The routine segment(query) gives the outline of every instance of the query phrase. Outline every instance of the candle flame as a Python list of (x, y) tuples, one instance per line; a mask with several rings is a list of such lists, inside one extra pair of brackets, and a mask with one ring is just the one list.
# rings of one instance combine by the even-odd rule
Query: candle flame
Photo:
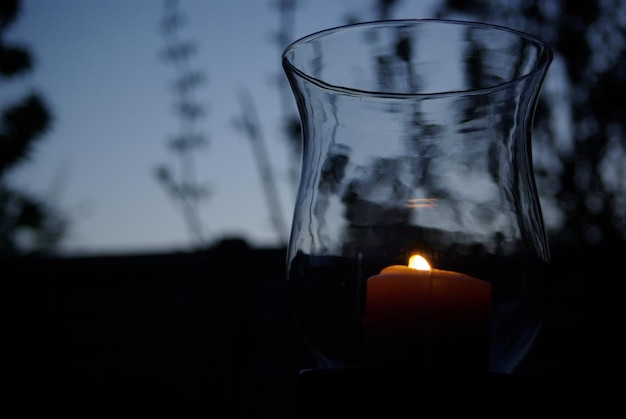
[(431, 268), (429, 264), (425, 258), (419, 255), (413, 255), (409, 258), (408, 267), (416, 270), (427, 271), (431, 270)]

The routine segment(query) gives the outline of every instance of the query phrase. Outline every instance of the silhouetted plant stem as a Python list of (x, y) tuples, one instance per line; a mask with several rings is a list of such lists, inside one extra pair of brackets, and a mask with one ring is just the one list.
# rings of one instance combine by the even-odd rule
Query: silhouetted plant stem
[(156, 169), (156, 177), (174, 202), (180, 205), (193, 247), (205, 245), (206, 240), (203, 223), (199, 211), (202, 200), (208, 197), (208, 187), (199, 182), (196, 167), (196, 151), (206, 144), (206, 139), (197, 129), (198, 122), (205, 114), (204, 108), (195, 98), (193, 93), (204, 80), (203, 74), (192, 69), (191, 57), (196, 51), (193, 43), (181, 39), (179, 31), (183, 24), (185, 19), (178, 9), (178, 0), (165, 0), (164, 17), (162, 24), (162, 28), (166, 43), (164, 54), (164, 59), (172, 64), (177, 75), (173, 86), (176, 97), (175, 109), (180, 121), (178, 133), (169, 141), (169, 147), (176, 157), (178, 165), (177, 170), (173, 170), (165, 164), (158, 165)]
[[(300, 164), (302, 149), (302, 144), (300, 122), (299, 117), (293, 99), (291, 90), (283, 73), (281, 71), (276, 80), (280, 97), (281, 108), (283, 123), (283, 133), (290, 156), (287, 171), (290, 186), (295, 198), (297, 192), (300, 174)], [(275, 36), (279, 54), (281, 54), (288, 44), (294, 40), (295, 26), (295, 11), (298, 4), (298, 0), (275, 0), (274, 5), (278, 10), (279, 16), (279, 29)]]
[(250, 142), (260, 175), (261, 183), (268, 208), (271, 222), (280, 245), (285, 245), (289, 236), (289, 227), (283, 215), (280, 203), (280, 196), (274, 176), (266, 145), (258, 119), (256, 109), (251, 96), (247, 90), (242, 90), (238, 96), (242, 111), (240, 118), (235, 119), (235, 126), (242, 131), (246, 135)]

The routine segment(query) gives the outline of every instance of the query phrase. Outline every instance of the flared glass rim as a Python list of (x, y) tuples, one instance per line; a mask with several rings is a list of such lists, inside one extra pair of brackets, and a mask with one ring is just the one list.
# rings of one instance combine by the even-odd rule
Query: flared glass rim
[[(509, 86), (518, 83), (539, 73), (545, 73), (553, 58), (554, 53), (551, 47), (542, 40), (535, 36), (519, 30), (500, 25), (468, 20), (417, 18), (415, 19), (399, 19), (367, 21), (333, 27), (321, 30), (302, 37), (289, 44), (282, 53), (282, 63), (286, 69), (313, 84), (328, 90), (351, 95), (365, 95), (373, 97), (407, 99), (413, 98), (440, 97), (452, 96), (461, 94), (466, 95), (474, 95), (485, 94), (505, 89)], [(448, 25), (470, 26), (507, 32), (525, 39), (538, 46), (541, 51), (531, 71), (523, 75), (496, 85), (482, 88), (461, 90), (454, 90), (437, 92), (417, 93), (384, 92), (372, 90), (365, 90), (331, 84), (313, 76), (297, 68), (288, 58), (289, 53), (302, 45), (336, 33), (361, 27), (372, 27), (388, 25), (413, 25), (422, 23), (434, 23)]]

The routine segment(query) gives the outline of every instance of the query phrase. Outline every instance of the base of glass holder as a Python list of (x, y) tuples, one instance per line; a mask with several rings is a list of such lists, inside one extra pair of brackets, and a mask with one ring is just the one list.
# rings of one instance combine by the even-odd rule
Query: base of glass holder
[(450, 417), (457, 415), (475, 414), (482, 418), (492, 418), (543, 417), (541, 390), (537, 382), (529, 378), (511, 374), (452, 370), (428, 370), (407, 372), (394, 370), (372, 370), (361, 368), (331, 368), (327, 369), (309, 369), (300, 371), (298, 378), (298, 407), (301, 418), (320, 418), (331, 414), (338, 416), (345, 413), (349, 417), (374, 417), (379, 414), (383, 417)]

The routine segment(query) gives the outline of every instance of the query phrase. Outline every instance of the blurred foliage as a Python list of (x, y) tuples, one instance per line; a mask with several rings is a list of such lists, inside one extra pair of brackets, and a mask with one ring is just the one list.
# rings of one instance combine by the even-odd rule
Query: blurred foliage
[[(233, 126), (249, 140), (257, 166), (259, 177), (269, 215), (269, 220), (274, 231), (279, 246), (285, 246), (289, 238), (290, 229), (289, 218), (284, 216), (278, 179), (275, 167), (272, 163), (270, 149), (263, 133), (262, 121), (258, 119), (255, 102), (248, 89), (242, 89), (238, 96), (241, 109), (241, 113), (233, 119)], [(279, 93), (281, 117), (282, 121), (281, 128), (282, 137), (288, 152), (287, 180), (295, 198), (297, 194), (302, 150), (302, 141), (300, 127), (300, 119), (296, 109), (291, 90), (283, 73), (280, 71), (270, 79)], [(270, 39), (278, 48), (279, 54), (293, 40), (295, 25), (295, 13), (301, 2), (297, 0), (267, 0), (270, 7), (278, 12), (278, 29), (270, 34)]]
[[(275, 80), (279, 95), (283, 122), (281, 126), (282, 130), (283, 138), (288, 149), (290, 158), (288, 164), (288, 178), (293, 192), (293, 196), (296, 197), (300, 175), (300, 166), (303, 147), (301, 134), (300, 118), (294, 102), (292, 92), (280, 67)], [(270, 4), (278, 13), (278, 30), (272, 34), (272, 38), (280, 54), (292, 42), (295, 40), (295, 35), (296, 21), (295, 16), (298, 9), (303, 3), (301, 0), (269, 0)]]
[(204, 224), (200, 212), (201, 205), (210, 195), (210, 188), (208, 184), (199, 181), (196, 168), (196, 154), (209, 143), (204, 133), (197, 126), (206, 115), (206, 107), (197, 100), (196, 94), (206, 78), (205, 74), (195, 69), (192, 64), (192, 58), (197, 52), (196, 44), (181, 35), (181, 31), (187, 22), (187, 16), (181, 11), (179, 0), (164, 0), (164, 16), (161, 22), (161, 29), (165, 42), (165, 46), (162, 52), (162, 60), (171, 64), (175, 72), (175, 77), (172, 87), (174, 95), (174, 109), (179, 121), (179, 131), (172, 136), (168, 144), (168, 148), (176, 159), (175, 164), (162, 163), (157, 165), (154, 171), (154, 175), (170, 198), (181, 210), (189, 234), (192, 247), (200, 247), (207, 243)]
[[(21, 255), (33, 253), (50, 253), (56, 249), (67, 230), (67, 221), (53, 206), (41, 199), (30, 194), (11, 187), (7, 181), (7, 174), (30, 158), (35, 145), (50, 126), (52, 118), (45, 102), (40, 94), (34, 91), (27, 94), (17, 102), (6, 105), (0, 116), (0, 255)], [(26, 47), (7, 43), (5, 39), (5, 33), (12, 23), (18, 18), (20, 10), (20, 0), (3, 0), (0, 4), (0, 78), (9, 81), (31, 71), (33, 66), (31, 57)]]
[(250, 144), (257, 164), (259, 175), (270, 217), (270, 221), (280, 246), (286, 246), (289, 235), (289, 228), (288, 219), (283, 216), (282, 208), (280, 204), (280, 196), (277, 182), (275, 178), (273, 166), (270, 161), (270, 153), (266, 145), (266, 141), (262, 131), (261, 123), (258, 117), (255, 104), (249, 91), (244, 89), (239, 95), (239, 100), (241, 107), (241, 115), (233, 119), (233, 125), (248, 138)]
[(455, 0), (443, 0), (438, 10), (437, 17), (479, 21), (502, 25), (537, 36), (551, 46), (555, 54), (555, 59), (548, 73), (536, 114), (533, 141), (535, 172), (551, 244), (555, 246), (620, 246), (626, 242), (626, 103), (623, 99), (626, 92), (626, 2), (621, 0), (583, 1), (555, 0), (478, 0), (470, 2)]

